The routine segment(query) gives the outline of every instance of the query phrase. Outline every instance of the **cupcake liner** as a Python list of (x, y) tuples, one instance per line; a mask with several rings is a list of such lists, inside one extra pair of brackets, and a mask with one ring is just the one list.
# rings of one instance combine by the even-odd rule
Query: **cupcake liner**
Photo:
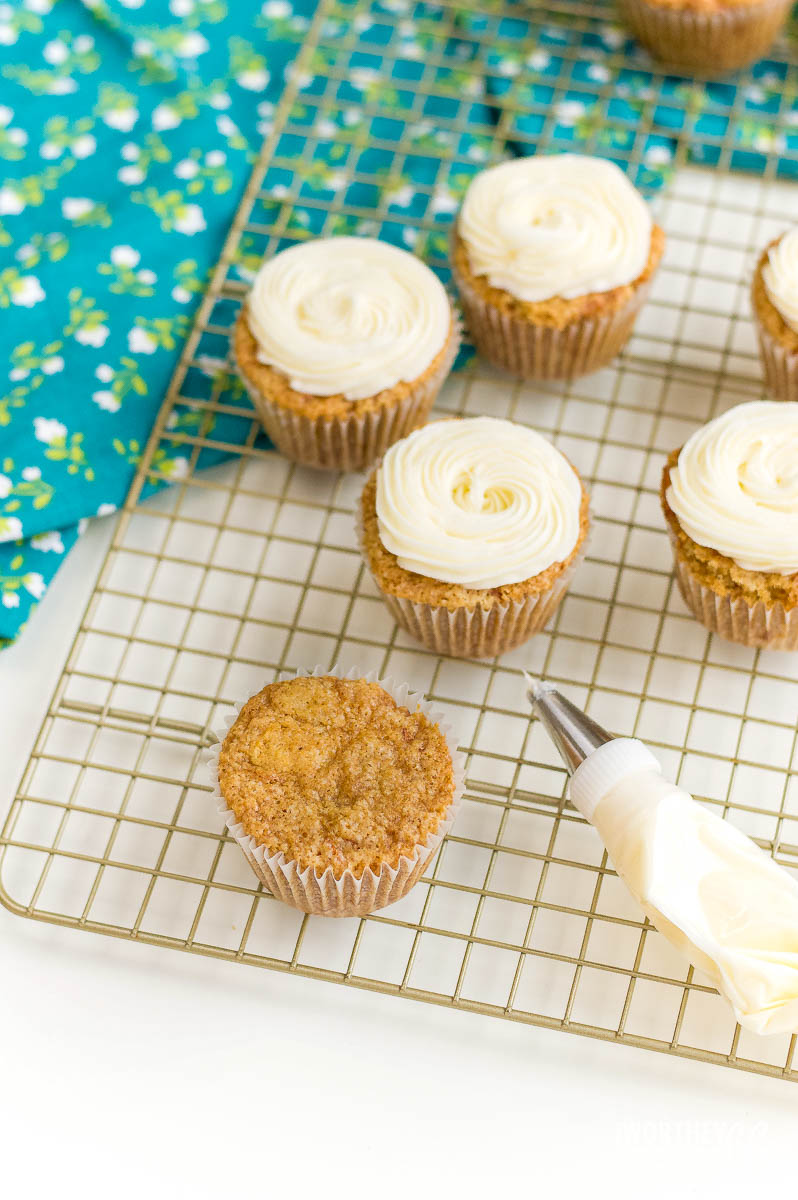
[(455, 731), (443, 714), (406, 684), (398, 684), (392, 679), (379, 679), (375, 671), (364, 675), (353, 668), (345, 673), (336, 667), (328, 669), (317, 666), (310, 670), (299, 670), (296, 677), (332, 675), (344, 679), (364, 679), (368, 682), (377, 682), (401, 706), (412, 712), (420, 709), (443, 733), (452, 758), (454, 781), (454, 793), (445, 818), (436, 832), (415, 847), (413, 856), (402, 856), (397, 867), (383, 865), (378, 873), (368, 868), (359, 878), (349, 869), (337, 879), (329, 866), (321, 875), (310, 866), (301, 871), (297, 862), (286, 858), (284, 853), (269, 854), (244, 828), (226, 804), (219, 788), (218, 763), (222, 742), (249, 696), (234, 705), (235, 713), (227, 716), (221, 726), (213, 730), (219, 741), (206, 752), (206, 761), (219, 813), (223, 815), (227, 829), (241, 848), (256, 876), (273, 895), (303, 912), (332, 917), (360, 917), (399, 900), (412, 888), (437, 850), (453, 822), (461, 799), (465, 780), (465, 757), (458, 749)]
[(786, 22), (792, 6), (792, 0), (769, 0), (710, 12), (670, 7), (650, 0), (620, 0), (621, 12), (634, 35), (657, 60), (688, 72), (697, 70), (704, 74), (715, 75), (743, 67), (761, 58), (768, 50)]
[(523, 379), (570, 379), (596, 371), (611, 362), (621, 351), (630, 337), (639, 312), (649, 293), (651, 277), (640, 283), (621, 309), (595, 317), (578, 319), (561, 330), (536, 324), (503, 311), (486, 300), (458, 270), (453, 263), (453, 273), (462, 303), (468, 331), (479, 353), (490, 362)]
[(798, 650), (798, 608), (786, 610), (780, 602), (768, 607), (762, 600), (750, 605), (744, 598), (722, 595), (700, 581), (691, 570), (689, 564), (678, 552), (678, 544), (673, 531), (668, 529), (674, 553), (676, 576), (682, 597), (692, 613), (704, 626), (728, 640), (748, 646), (778, 650)]
[(466, 658), (493, 658), (524, 643), (545, 626), (563, 598), (578, 560), (575, 561), (550, 589), (504, 605), (495, 605), (487, 610), (479, 606), (452, 610), (424, 603), (411, 601), (382, 592), (383, 598), (398, 624), (428, 649), (438, 654)]
[(439, 391), (451, 369), (460, 346), (461, 328), (459, 319), (453, 310), (453, 325), (439, 366), (412, 386), (407, 394), (373, 412), (330, 418), (311, 418), (282, 406), (260, 392), (239, 368), (232, 350), (234, 366), (266, 431), (278, 450), (288, 458), (305, 466), (329, 470), (356, 471), (366, 469), (393, 443), (425, 423)]
[(757, 319), (757, 325), (761, 359), (764, 370), (766, 384), (776, 400), (798, 402), (798, 353), (789, 350)]

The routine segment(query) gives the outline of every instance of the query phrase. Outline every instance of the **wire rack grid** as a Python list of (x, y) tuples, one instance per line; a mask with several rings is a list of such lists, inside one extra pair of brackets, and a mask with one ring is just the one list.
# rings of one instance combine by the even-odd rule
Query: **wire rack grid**
[[(791, 656), (724, 644), (689, 617), (674, 585), (657, 492), (663, 457), (698, 424), (731, 404), (763, 394), (743, 282), (756, 250), (788, 221), (795, 201), (772, 152), (757, 177), (728, 174), (738, 143), (733, 127), (719, 141), (715, 173), (691, 168), (689, 134), (677, 139), (675, 172), (657, 207), (670, 240), (667, 257), (628, 351), (611, 368), (569, 384), (542, 386), (512, 382), (476, 359), (450, 377), (438, 413), (491, 413), (534, 425), (563, 448), (590, 484), (595, 518), (590, 553), (550, 628), (523, 648), (486, 664), (435, 658), (395, 629), (355, 550), (352, 513), (362, 479), (312, 473), (285, 462), (263, 441), (246, 396), (208, 362), (223, 354), (252, 256), (271, 252), (293, 235), (397, 224), (389, 196), (365, 214), (347, 200), (349, 186), (363, 183), (361, 130), (343, 125), (334, 195), (313, 200), (306, 185), (327, 117), (337, 111), (364, 20), (392, 26), (380, 51), (386, 79), (406, 57), (394, 13), (361, 0), (341, 7), (325, 0), (311, 30), (155, 426), (105, 562), (0, 838), (1, 900), (28, 917), (597, 1037), (795, 1080), (794, 1037), (759, 1038), (741, 1031), (717, 993), (646, 921), (615, 875), (592, 828), (565, 801), (566, 774), (525, 703), (521, 667), (553, 680), (614, 731), (647, 739), (668, 772), (793, 870), (798, 867), (797, 663)], [(395, 675), (430, 695), (458, 727), (468, 759), (467, 793), (457, 822), (424, 878), (403, 901), (361, 921), (304, 917), (263, 892), (214, 810), (201, 760), (211, 729), (233, 702), (294, 667), (336, 662)], [(436, 167), (423, 211), (401, 218), (435, 267), (445, 272), (445, 216), (433, 206), (440, 175), (473, 165), (468, 88), (447, 120), (450, 137), (425, 142)], [(444, 70), (460, 10), (446, 3), (414, 7), (436, 15), (418, 78), (389, 97), (405, 118), (399, 142), (381, 137), (398, 173), (412, 165), (410, 134)], [(516, 136), (516, 117), (530, 112), (511, 88), (497, 91), (488, 158), (500, 157)], [(658, 102), (656, 85), (630, 139), (617, 138), (631, 172), (641, 170)], [(609, 15), (606, 5), (547, 4), (543, 16), (554, 23), (568, 6), (573, 29), (588, 35)], [(570, 93), (580, 53), (572, 48), (545, 112)], [(610, 96), (597, 89), (603, 114), (585, 148), (605, 150)], [(544, 115), (537, 148), (557, 146), (555, 119)], [(470, 35), (479, 46), (496, 46), (496, 29), (486, 20)], [(287, 192), (267, 182), (290, 165), (293, 183)], [(380, 97), (362, 106), (366, 119), (383, 120)], [(519, 10), (488, 4), (497, 21)]]

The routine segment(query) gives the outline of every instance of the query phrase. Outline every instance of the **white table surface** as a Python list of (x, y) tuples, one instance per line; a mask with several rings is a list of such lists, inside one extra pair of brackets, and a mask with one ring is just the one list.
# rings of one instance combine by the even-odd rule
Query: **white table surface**
[[(330, 1195), (369, 1191), (380, 1180), (382, 1195), (489, 1195), (506, 1188), (523, 1197), (551, 1184), (569, 1198), (583, 1185), (595, 1196), (714, 1196), (722, 1178), (725, 1196), (742, 1196), (771, 1183), (790, 1191), (798, 1109), (798, 1088), (783, 1082), (576, 1037), (21, 920), (0, 910), (0, 1188), (9, 1199), (60, 1197), (225, 1197), (291, 1183), (303, 1196), (319, 1185)], [(99, 521), (75, 550), (19, 643), (0, 654), (0, 754), (4, 767), (0, 809), (8, 806), (110, 536), (110, 525)]]

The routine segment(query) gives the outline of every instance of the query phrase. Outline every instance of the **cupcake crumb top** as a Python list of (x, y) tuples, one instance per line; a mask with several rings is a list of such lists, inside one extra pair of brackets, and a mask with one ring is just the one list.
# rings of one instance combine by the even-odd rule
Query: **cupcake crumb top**
[(411, 712), (401, 706), (377, 682), (310, 676), (269, 684), (245, 704), (224, 740), (219, 757), (219, 786), (225, 802), (250, 836), (271, 854), (283, 852), (286, 858), (322, 874), (329, 866), (337, 878), (348, 868), (358, 879), (369, 867), (377, 873), (383, 865), (394, 867), (437, 830), (455, 793), (452, 758), (443, 732), (420, 711)]

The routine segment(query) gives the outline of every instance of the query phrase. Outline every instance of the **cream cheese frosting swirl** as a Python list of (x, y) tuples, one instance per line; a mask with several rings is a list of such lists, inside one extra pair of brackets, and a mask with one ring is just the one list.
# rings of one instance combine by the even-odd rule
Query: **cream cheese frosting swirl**
[(768, 298), (791, 329), (798, 334), (798, 225), (782, 236), (776, 244), (771, 247), (762, 272), (762, 278)]
[(369, 238), (337, 237), (310, 241), (290, 247), (266, 262), (257, 273), (248, 299), (247, 322), (258, 344), (257, 359), (284, 373), (295, 390), (317, 396), (342, 395), (350, 401), (360, 400), (422, 375), (446, 343), (452, 324), (451, 308), (444, 288), (434, 273), (415, 256), (388, 243)]
[(566, 154), (555, 156), (537, 156), (504, 162), (477, 175), (468, 188), (457, 224), (474, 274), (487, 277), (489, 283), (527, 302), (540, 302), (556, 297), (569, 299), (630, 284), (643, 273), (651, 249), (652, 219), (646, 203), (617, 165), (596, 157)]
[(697, 543), (728, 556), (742, 569), (786, 575), (798, 572), (798, 402), (753, 402), (738, 405), (692, 434), (681, 450), (675, 467), (671, 469), (666, 499), (684, 531)]
[(378, 471), (376, 501), (379, 535), (385, 548), (395, 554), (401, 567), (427, 577), (473, 589), (491, 588), (521, 582), (568, 558), (580, 536), (581, 483), (574, 469), (555, 447), (534, 430), (502, 419), (480, 417), (436, 422), (416, 431), (389, 448)]

